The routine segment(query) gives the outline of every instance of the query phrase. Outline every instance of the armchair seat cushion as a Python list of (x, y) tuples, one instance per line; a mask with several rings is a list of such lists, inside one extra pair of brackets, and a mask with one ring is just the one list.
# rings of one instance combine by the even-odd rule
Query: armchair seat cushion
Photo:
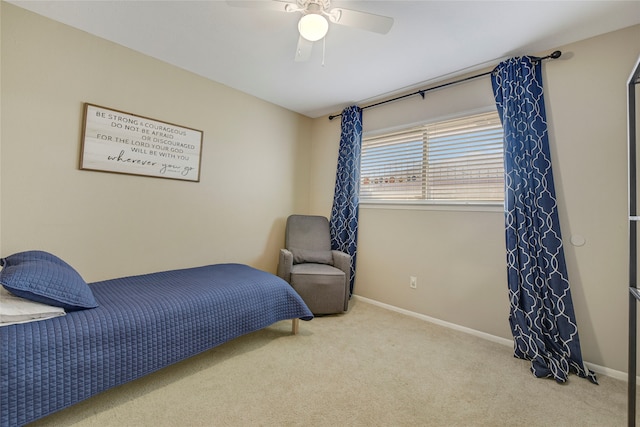
[(345, 273), (341, 270), (337, 268), (330, 265), (325, 264), (313, 263), (306, 263), (304, 264), (294, 264), (291, 269), (291, 273), (292, 277), (299, 277), (301, 278), (308, 275), (317, 275), (338, 276), (344, 278)]

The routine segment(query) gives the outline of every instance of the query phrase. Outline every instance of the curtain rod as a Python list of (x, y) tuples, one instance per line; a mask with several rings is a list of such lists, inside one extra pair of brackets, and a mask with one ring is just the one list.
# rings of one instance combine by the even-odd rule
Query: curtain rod
[[(399, 100), (416, 95), (420, 95), (424, 100), (425, 96), (425, 93), (434, 90), (471, 80), (491, 74), (494, 70), (471, 76), (450, 82), (426, 89), (419, 90), (415, 92), (407, 94), (383, 101), (360, 108), (363, 110), (385, 104)], [(533, 59), (537, 62), (548, 59), (556, 59), (560, 57), (562, 53), (561, 51), (557, 50), (546, 56)], [(331, 120), (342, 115), (342, 114), (331, 115), (327, 118)]]

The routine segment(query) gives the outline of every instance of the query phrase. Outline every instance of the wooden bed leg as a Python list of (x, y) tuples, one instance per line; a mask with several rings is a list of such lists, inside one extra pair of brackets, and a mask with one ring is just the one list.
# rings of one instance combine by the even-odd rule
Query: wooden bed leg
[(299, 330), (299, 318), (295, 318), (293, 319), (292, 320), (292, 333), (293, 335), (297, 335)]

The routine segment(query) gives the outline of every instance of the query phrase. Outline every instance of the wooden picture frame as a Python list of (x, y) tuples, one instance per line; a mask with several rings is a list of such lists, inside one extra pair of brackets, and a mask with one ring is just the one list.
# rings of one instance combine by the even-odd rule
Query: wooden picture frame
[(85, 170), (98, 171), (200, 182), (200, 173), (203, 132), (182, 126), (92, 104), (84, 103), (84, 123), (81, 141), (80, 169)]

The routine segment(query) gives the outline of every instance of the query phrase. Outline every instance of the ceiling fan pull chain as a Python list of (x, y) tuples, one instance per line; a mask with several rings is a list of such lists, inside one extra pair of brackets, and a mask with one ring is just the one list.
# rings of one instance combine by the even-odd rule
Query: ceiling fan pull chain
[(326, 37), (325, 37), (321, 40), (323, 40), (322, 60), (322, 67), (326, 66), (325, 65), (325, 55), (326, 41)]

